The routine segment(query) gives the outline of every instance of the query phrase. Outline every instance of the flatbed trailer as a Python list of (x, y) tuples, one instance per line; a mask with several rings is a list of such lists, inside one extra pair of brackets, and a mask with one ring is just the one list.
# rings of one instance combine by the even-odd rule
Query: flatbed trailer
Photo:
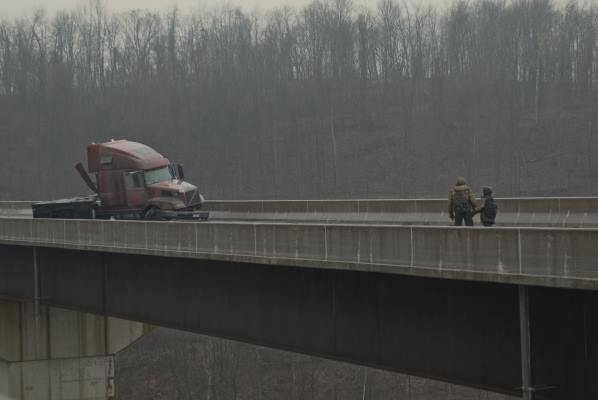
[(32, 204), (33, 218), (52, 218), (75, 219), (95, 219), (100, 202), (96, 195), (93, 196), (87, 196), (56, 200), (52, 201), (37, 202)]
[(106, 210), (101, 208), (101, 202), (96, 195), (50, 201), (38, 202), (32, 204), (33, 218), (40, 218), (82, 219), (107, 219), (130, 220), (152, 220), (156, 221), (173, 220), (207, 220), (210, 212), (197, 210), (188, 211), (170, 210), (163, 210), (155, 209), (153, 213), (144, 215), (143, 210)]

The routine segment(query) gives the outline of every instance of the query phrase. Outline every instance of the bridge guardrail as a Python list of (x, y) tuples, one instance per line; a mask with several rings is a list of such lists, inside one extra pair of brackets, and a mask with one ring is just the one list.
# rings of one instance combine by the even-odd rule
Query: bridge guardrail
[[(310, 222), (333, 223), (419, 225), (450, 225), (446, 199), (430, 199), (410, 200), (398, 199), (396, 200), (301, 200), (207, 201), (204, 208), (210, 211), (211, 220), (232, 221)], [(598, 197), (571, 197), (567, 198), (509, 198), (497, 199), (499, 210), (497, 221), (498, 226), (536, 226), (559, 227), (598, 227)], [(31, 202), (0, 202), (0, 216), (31, 216)]]
[[(300, 201), (296, 200), (282, 201), (207, 201), (206, 206), (213, 220), (238, 220), (339, 223), (377, 223), (407, 225), (451, 225), (446, 199), (398, 200), (314, 200)], [(511, 198), (497, 199), (499, 210), (497, 224), (501, 226), (548, 226), (571, 227), (598, 227), (598, 197), (579, 197), (575, 198)]]
[(0, 201), (0, 217), (30, 217), (32, 214), (31, 207), (32, 201)]
[(579, 288), (598, 290), (598, 229), (530, 228), (470, 228), (382, 225), (304, 224), (229, 222), (210, 222), (206, 223), (70, 220), (0, 218), (0, 243), (136, 254), (140, 254), (318, 268), (342, 269), (460, 279), (467, 279), (548, 286)]

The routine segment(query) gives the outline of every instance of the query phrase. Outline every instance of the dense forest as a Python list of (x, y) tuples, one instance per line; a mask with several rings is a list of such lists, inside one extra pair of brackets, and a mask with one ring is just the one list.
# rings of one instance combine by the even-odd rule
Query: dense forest
[(598, 193), (598, 163), (593, 160), (597, 144), (598, 8), (571, 3), (560, 6), (548, 0), (488, 0), (456, 1), (443, 10), (405, 5), (394, 0), (381, 0), (376, 8), (355, 7), (350, 0), (317, 0), (302, 9), (278, 8), (257, 16), (229, 6), (184, 14), (175, 8), (161, 14), (143, 9), (112, 15), (100, 0), (90, 0), (74, 10), (49, 15), (42, 10), (32, 11), (28, 17), (0, 20), (0, 153), (5, 167), (0, 172), (0, 199), (44, 199), (87, 192), (72, 166), (85, 157), (85, 144), (118, 137), (142, 141), (185, 165), (189, 179), (199, 184), (207, 198), (304, 198), (444, 196), (457, 175), (466, 175), (478, 192), (482, 184), (492, 185), (499, 196), (542, 195), (582, 195)]
[(258, 400), (434, 400), (517, 400), (514, 397), (451, 384), (302, 355), (166, 329), (158, 328), (116, 356), (116, 398), (131, 400)]

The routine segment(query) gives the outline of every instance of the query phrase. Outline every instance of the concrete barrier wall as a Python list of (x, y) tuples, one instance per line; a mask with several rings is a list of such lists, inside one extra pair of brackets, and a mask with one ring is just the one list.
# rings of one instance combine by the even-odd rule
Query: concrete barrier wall
[[(268, 221), (291, 222), (364, 223), (378, 223), (404, 225), (436, 225), (447, 226), (451, 224), (446, 199), (423, 199), (415, 200), (393, 199), (384, 200), (298, 200), (278, 201), (274, 200), (238, 201), (207, 201), (204, 208), (210, 211), (212, 220), (227, 221)], [(598, 197), (569, 198), (513, 198), (497, 199), (499, 210), (497, 221), (498, 226), (547, 226), (570, 227), (598, 227)], [(31, 216), (31, 202), (0, 202), (0, 216), (13, 217), (24, 217)]]
[(210, 222), (203, 223), (29, 219), (0, 218), (0, 243), (153, 255), (281, 265), (369, 271), (449, 278), (520, 283), (548, 286), (598, 289), (598, 229), (528, 228), (470, 228), (378, 225), (254, 223)]
[(27, 217), (31, 217), (32, 213), (31, 208), (32, 201), (0, 201), (0, 216), (5, 217), (16, 217), (20, 218)]
[[(210, 201), (206, 203), (206, 209), (210, 210), (212, 219), (223, 220), (307, 221), (363, 223), (383, 223), (413, 225), (451, 225), (446, 199), (396, 200), (344, 200), (300, 201)], [(577, 198), (513, 198), (497, 199), (499, 210), (497, 224), (503, 226), (550, 226), (573, 227), (598, 227), (598, 197)]]

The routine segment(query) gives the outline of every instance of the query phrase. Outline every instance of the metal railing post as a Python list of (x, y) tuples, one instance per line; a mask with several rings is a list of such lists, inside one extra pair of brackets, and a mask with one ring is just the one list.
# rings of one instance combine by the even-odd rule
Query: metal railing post
[(33, 247), (33, 286), (34, 313), (36, 318), (39, 317), (40, 313), (41, 294), (40, 279), (39, 261), (38, 252), (38, 247)]
[(534, 389), (532, 385), (531, 366), (531, 350), (530, 329), (529, 306), (528, 287), (524, 285), (518, 285), (519, 303), (520, 329), (521, 353), (522, 381), (522, 392), (524, 400), (533, 400), (534, 396)]

